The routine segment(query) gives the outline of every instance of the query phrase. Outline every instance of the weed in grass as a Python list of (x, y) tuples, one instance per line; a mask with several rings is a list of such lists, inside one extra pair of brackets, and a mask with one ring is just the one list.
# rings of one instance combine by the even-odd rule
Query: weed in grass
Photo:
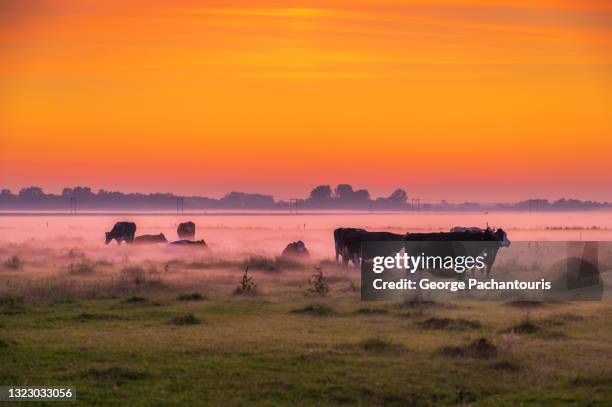
[(478, 321), (472, 320), (460, 319), (442, 318), (438, 318), (432, 317), (420, 323), (421, 326), (426, 329), (437, 330), (451, 330), (474, 329), (479, 329), (483, 326)]
[(382, 308), (360, 308), (354, 312), (358, 313), (356, 314), (371, 315), (384, 315), (389, 314), (389, 310)]
[(90, 369), (84, 372), (69, 376), (68, 379), (75, 379), (79, 378), (83, 379), (92, 380), (101, 386), (108, 386), (117, 387), (122, 385), (129, 381), (142, 380), (150, 378), (150, 374), (140, 372), (121, 367), (114, 366), (107, 369)]
[(253, 278), (248, 276), (249, 265), (245, 269), (244, 273), (239, 286), (234, 290), (234, 295), (253, 295), (257, 293), (257, 286), (253, 280)]
[(121, 320), (125, 320), (126, 318), (118, 315), (108, 314), (102, 314), (84, 313), (80, 313), (76, 318), (77, 320), (82, 322), (93, 321), (102, 321)]
[(201, 323), (201, 321), (192, 314), (186, 314), (184, 315), (178, 316), (172, 319), (171, 323), (175, 325), (183, 326), (192, 325), (197, 325)]
[(6, 269), (17, 270), (21, 269), (23, 265), (23, 262), (20, 257), (16, 255), (13, 255), (4, 261), (4, 266)]
[(207, 299), (207, 297), (198, 292), (194, 292), (192, 293), (182, 293), (177, 296), (177, 300), (180, 301), (202, 301)]
[(70, 275), (90, 275), (95, 273), (95, 268), (91, 263), (85, 262), (81, 262), (83, 263), (71, 264), (68, 268), (67, 273)]
[(335, 314), (335, 311), (331, 308), (325, 305), (319, 304), (312, 304), (303, 308), (292, 310), (291, 313), (318, 316), (330, 316)]
[(514, 332), (518, 334), (533, 334), (541, 331), (543, 329), (534, 322), (530, 320), (528, 315), (524, 320), (517, 324), (512, 326), (505, 331), (508, 332)]
[(519, 308), (526, 308), (530, 309), (535, 308), (540, 308), (544, 307), (544, 303), (542, 301), (522, 300), (514, 300), (516, 301), (507, 302), (505, 305), (512, 307)]
[(123, 303), (135, 303), (135, 304), (139, 303), (143, 303), (148, 301), (149, 300), (145, 297), (136, 296), (132, 296), (123, 301), (125, 302)]
[(19, 297), (8, 296), (0, 298), (0, 314), (7, 315), (13, 315), (22, 314), (26, 312), (26, 308), (25, 307), (23, 298)]
[(494, 363), (489, 366), (489, 368), (490, 368), (497, 371), (510, 372), (518, 372), (521, 370), (521, 366), (515, 362), (507, 360), (503, 360)]
[(394, 343), (390, 339), (386, 338), (378, 337), (372, 337), (374, 338), (369, 338), (359, 343), (359, 347), (365, 351), (375, 353), (399, 353), (405, 351), (406, 349), (403, 345)]
[(313, 295), (325, 296), (330, 290), (329, 286), (326, 280), (320, 267), (315, 267), (317, 272), (311, 276), (312, 277), (308, 280), (309, 286), (308, 292)]
[(485, 338), (480, 338), (465, 346), (445, 346), (440, 349), (440, 353), (445, 356), (452, 357), (467, 357), (485, 359), (495, 358), (497, 355), (497, 347)]

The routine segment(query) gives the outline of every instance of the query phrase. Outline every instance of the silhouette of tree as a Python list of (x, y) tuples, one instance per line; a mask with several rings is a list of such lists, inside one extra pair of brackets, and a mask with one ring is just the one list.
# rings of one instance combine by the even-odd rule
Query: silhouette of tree
[(332, 200), (332, 188), (328, 185), (319, 185), (311, 191), (310, 196), (310, 200), (317, 202), (326, 202)]

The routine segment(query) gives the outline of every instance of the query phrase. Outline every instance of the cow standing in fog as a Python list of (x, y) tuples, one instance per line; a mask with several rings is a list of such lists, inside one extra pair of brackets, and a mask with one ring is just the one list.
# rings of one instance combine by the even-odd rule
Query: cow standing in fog
[(190, 221), (188, 222), (180, 223), (177, 229), (177, 232), (179, 239), (184, 240), (194, 240), (195, 238), (195, 229), (196, 231), (195, 223), (194, 223)]
[(345, 228), (334, 230), (334, 235), (336, 246), (336, 255), (338, 259), (338, 252), (342, 257), (342, 261), (346, 268), (351, 260), (355, 267), (360, 267), (362, 257), (361, 246), (362, 242), (384, 242), (403, 241), (406, 235), (387, 232), (370, 232), (363, 229)]
[[(453, 228), (453, 232), (419, 233), (409, 233), (405, 235), (406, 242), (422, 242), (420, 243), (412, 243), (411, 248), (415, 255), (423, 253), (426, 255), (444, 256), (471, 256), (476, 257), (481, 255), (485, 256), (486, 273), (488, 277), (497, 255), (500, 248), (510, 246), (510, 242), (505, 231), (500, 228), (495, 231), (489, 228), (485, 229), (469, 228), (462, 231), (458, 228)], [(456, 244), (456, 242), (467, 242), (465, 245)], [(449, 244), (441, 244), (437, 242), (446, 242)]]
[(136, 228), (136, 224), (132, 222), (116, 222), (111, 231), (105, 233), (106, 238), (105, 243), (107, 245), (114, 239), (119, 244), (124, 241), (129, 244), (133, 243), (135, 236)]

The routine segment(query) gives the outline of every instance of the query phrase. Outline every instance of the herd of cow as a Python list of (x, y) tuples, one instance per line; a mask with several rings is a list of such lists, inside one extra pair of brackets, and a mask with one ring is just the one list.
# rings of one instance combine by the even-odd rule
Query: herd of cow
[[(454, 227), (448, 232), (398, 234), (389, 232), (371, 232), (363, 229), (349, 228), (339, 228), (334, 230), (335, 253), (337, 264), (340, 256), (345, 266), (351, 261), (355, 267), (359, 267), (360, 263), (364, 258), (361, 245), (365, 242), (411, 242), (410, 247), (417, 255), (422, 253), (433, 254), (440, 256), (456, 256), (459, 250), (462, 255), (475, 257), (484, 254), (487, 274), (489, 273), (494, 263), (499, 249), (511, 245), (506, 233), (502, 228), (496, 230), (489, 228), (483, 229), (475, 227)], [(391, 251), (397, 251), (397, 245), (389, 245)]]
[[(147, 244), (168, 243), (168, 241), (163, 233), (155, 235), (147, 235), (135, 236), (136, 230), (136, 224), (132, 222), (117, 222), (110, 232), (105, 232), (106, 238), (105, 244), (108, 244), (114, 240), (120, 245), (122, 242), (139, 244)], [(195, 241), (195, 224), (192, 222), (185, 222), (178, 225), (177, 232), (179, 239), (168, 244), (179, 245), (195, 245), (205, 247), (206, 245), (204, 239)]]
[[(334, 230), (335, 254), (337, 264), (341, 257), (345, 268), (351, 261), (355, 267), (359, 267), (364, 256), (362, 252), (362, 242), (421, 242), (410, 244), (414, 247), (419, 247), (418, 252), (437, 250), (439, 255), (451, 255), (456, 253), (439, 253), (440, 250), (449, 252), (455, 250), (452, 244), (446, 245), (435, 244), (435, 242), (470, 242), (466, 245), (462, 245), (463, 250), (467, 251), (465, 255), (477, 256), (485, 253), (487, 273), (489, 273), (497, 255), (498, 250), (502, 247), (507, 247), (511, 244), (504, 229), (454, 227), (448, 232), (399, 234), (388, 232), (374, 232), (356, 228), (339, 228)], [(135, 236), (136, 230), (136, 224), (132, 222), (117, 222), (110, 232), (106, 232), (106, 245), (115, 239), (119, 245), (123, 242), (139, 244), (149, 244), (166, 243), (174, 245), (184, 245), (206, 247), (205, 240), (195, 240), (195, 224), (191, 222), (180, 223), (177, 229), (179, 240), (168, 242), (164, 234)], [(289, 243), (282, 253), (282, 257), (290, 257), (303, 259), (309, 257), (309, 253), (303, 241)]]

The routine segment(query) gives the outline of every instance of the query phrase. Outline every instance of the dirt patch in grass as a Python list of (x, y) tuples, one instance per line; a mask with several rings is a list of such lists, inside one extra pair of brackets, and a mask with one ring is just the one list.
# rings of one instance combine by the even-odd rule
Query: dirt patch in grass
[(208, 298), (200, 293), (196, 292), (192, 292), (194, 293), (181, 293), (177, 296), (177, 300), (180, 301), (200, 301), (207, 300)]
[(439, 330), (452, 330), (475, 329), (480, 329), (482, 326), (479, 321), (463, 319), (439, 318), (432, 317), (420, 323), (420, 324), (424, 329)]
[(497, 347), (485, 338), (480, 338), (464, 346), (448, 346), (442, 347), (439, 351), (442, 355), (450, 357), (468, 357), (482, 359), (491, 359), (496, 357), (498, 353)]
[(106, 369), (97, 369), (93, 368), (67, 377), (69, 379), (82, 379), (94, 381), (97, 385), (104, 386), (109, 386), (113, 387), (122, 385), (129, 381), (133, 381), (149, 379), (151, 376), (150, 374), (136, 371), (121, 367), (114, 366)]
[(319, 304), (312, 304), (303, 308), (292, 310), (291, 313), (298, 314), (318, 316), (331, 316), (337, 314), (332, 308), (325, 305)]
[(182, 326), (196, 325), (201, 324), (201, 321), (192, 314), (187, 314), (179, 316), (178, 316), (172, 319), (171, 323), (175, 325)]

